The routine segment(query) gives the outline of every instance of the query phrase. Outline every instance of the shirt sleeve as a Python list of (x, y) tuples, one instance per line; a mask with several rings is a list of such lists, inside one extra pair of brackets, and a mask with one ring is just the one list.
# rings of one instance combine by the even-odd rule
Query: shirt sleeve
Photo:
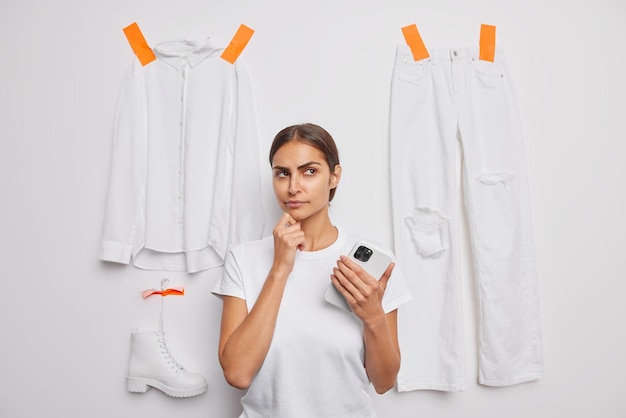
[(141, 98), (142, 93), (139, 70), (133, 65), (124, 75), (118, 99), (114, 126), (108, 190), (99, 255), (102, 260), (128, 264), (130, 260), (136, 235), (143, 215), (141, 203), (144, 199), (145, 167), (145, 137), (142, 122), (145, 110)]
[(257, 128), (254, 98), (250, 78), (246, 68), (242, 62), (238, 61), (235, 65), (236, 87), (234, 113), (231, 120), (232, 125), (231, 129), (234, 134), (231, 142), (232, 174), (231, 211), (230, 216), (231, 220), (229, 230), (229, 245), (260, 239), (263, 233), (265, 218), (264, 208), (262, 204), (260, 150)]
[(225, 258), (224, 267), (222, 275), (211, 292), (218, 297), (223, 296), (231, 296), (246, 300), (245, 299), (245, 294), (242, 275), (235, 254), (236, 250), (229, 250)]

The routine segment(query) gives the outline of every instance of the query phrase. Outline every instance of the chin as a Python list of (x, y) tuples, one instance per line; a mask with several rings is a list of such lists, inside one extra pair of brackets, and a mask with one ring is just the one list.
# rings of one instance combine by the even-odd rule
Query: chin
[(287, 212), (294, 220), (299, 221), (300, 221), (306, 218), (301, 215), (299, 215), (298, 216), (297, 211), (295, 211), (287, 209)]
[(299, 209), (291, 209), (285, 206), (284, 205), (283, 210), (290, 215), (293, 219), (297, 221), (301, 221), (307, 218), (308, 216)]

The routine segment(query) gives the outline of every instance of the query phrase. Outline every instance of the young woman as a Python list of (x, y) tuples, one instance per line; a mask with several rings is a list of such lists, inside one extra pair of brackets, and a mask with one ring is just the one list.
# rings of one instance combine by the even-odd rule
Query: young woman
[[(328, 208), (341, 177), (337, 148), (331, 136), (321, 127), (311, 124), (286, 127), (274, 138), (269, 157), (273, 175), (273, 189), (283, 214), (273, 230), (273, 236), (257, 241), (237, 245), (226, 255), (224, 276), (213, 291), (224, 299), (219, 347), (219, 358), (228, 384), (248, 391), (242, 399), (243, 411), (240, 417), (302, 418), (311, 417), (371, 418), (376, 416), (367, 389), (371, 381), (377, 393), (384, 393), (394, 386), (400, 363), (397, 329), (397, 308), (410, 299), (406, 284), (399, 275), (392, 276), (393, 262), (381, 277), (373, 277), (346, 256), (358, 238), (331, 224)], [(323, 300), (324, 291), (331, 282), (347, 300), (353, 312), (343, 310)]]

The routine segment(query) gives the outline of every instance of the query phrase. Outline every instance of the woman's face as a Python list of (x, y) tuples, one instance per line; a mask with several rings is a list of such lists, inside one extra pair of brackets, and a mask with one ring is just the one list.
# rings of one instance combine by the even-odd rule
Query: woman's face
[(292, 140), (281, 147), (274, 155), (272, 163), (273, 177), (273, 189), (282, 210), (290, 214), (294, 219), (301, 221), (319, 213), (327, 210), (330, 190), (336, 187), (339, 181), (341, 170), (340, 166), (336, 166), (334, 172), (331, 172), (324, 155), (319, 149), (298, 140)]

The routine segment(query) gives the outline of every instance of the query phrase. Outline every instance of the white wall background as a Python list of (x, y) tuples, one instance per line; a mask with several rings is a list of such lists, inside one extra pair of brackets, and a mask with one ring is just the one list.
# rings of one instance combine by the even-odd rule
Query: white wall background
[[(257, 30), (242, 56), (252, 74), (264, 151), (279, 128), (308, 120), (326, 127), (339, 143), (345, 173), (331, 215), (343, 227), (389, 243), (390, 217), (387, 175), (387, 123), (390, 80), (396, 44), (404, 42), (400, 28), (415, 22), (429, 48), (477, 45), (480, 23), (497, 25), (498, 44), (506, 49), (525, 123), (538, 255), (545, 341), (546, 379), (498, 390), (477, 385), (473, 288), (467, 244), (463, 253), (467, 346), (467, 389), (464, 393), (408, 392), (374, 397), (380, 418), (427, 417), (626, 417), (623, 376), (626, 372), (626, 192), (625, 78), (626, 4), (621, 0), (525, 0), (319, 1), (113, 0), (96, 2), (73, 0), (0, 0), (0, 302), (0, 417), (235, 417), (239, 412), (239, 393), (223, 381), (216, 354), (221, 303), (209, 293), (219, 274), (219, 269), (194, 275), (168, 274), (172, 285), (186, 287), (186, 296), (166, 298), (166, 323), (173, 352), (190, 369), (203, 373), (210, 382), (208, 394), (179, 401), (154, 390), (142, 395), (126, 393), (124, 379), (132, 327), (157, 327), (160, 299), (141, 300), (141, 290), (158, 287), (163, 274), (100, 262), (96, 257), (107, 184), (113, 116), (122, 73), (134, 58), (121, 29), (136, 20), (151, 45), (167, 40), (211, 36), (226, 45), (241, 22)], [(271, 208), (274, 199), (268, 186), (264, 204)]]

